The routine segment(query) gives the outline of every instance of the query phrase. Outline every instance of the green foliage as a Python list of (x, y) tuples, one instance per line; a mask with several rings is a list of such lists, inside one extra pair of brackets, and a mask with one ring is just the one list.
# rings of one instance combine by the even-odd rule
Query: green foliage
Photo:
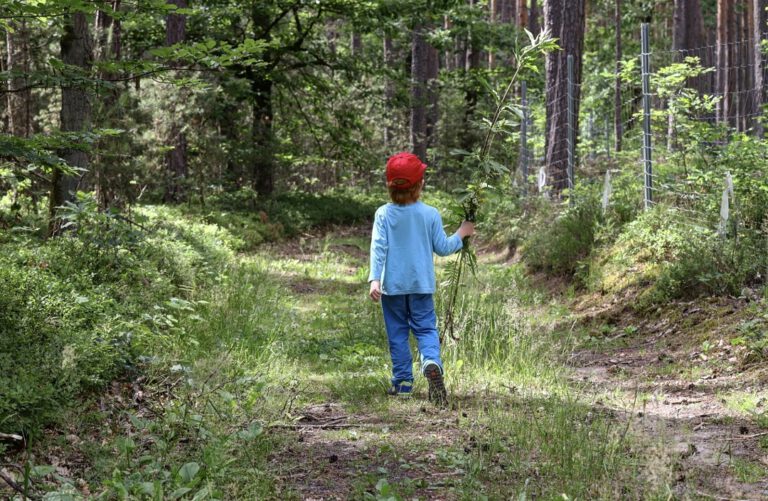
[(537, 224), (522, 244), (521, 252), (523, 260), (534, 270), (546, 272), (555, 275), (574, 275), (578, 269), (580, 262), (589, 256), (595, 241), (598, 224), (601, 218), (600, 207), (596, 197), (592, 196), (579, 201), (576, 206), (558, 213), (557, 208), (553, 206), (537, 215)]
[(5, 431), (21, 431), (34, 434), (44, 425), (54, 420), (77, 394), (102, 386), (135, 365), (152, 348), (185, 333), (178, 325), (179, 316), (195, 314), (194, 290), (218, 280), (222, 269), (232, 260), (234, 239), (217, 227), (181, 219), (178, 212), (164, 208), (143, 208), (132, 215), (139, 223), (118, 214), (98, 212), (91, 196), (82, 195), (64, 211), (70, 230), (64, 237), (41, 242), (20, 234), (4, 242), (0, 266), (0, 377), (0, 427)]
[(207, 198), (205, 206), (192, 205), (179, 207), (183, 212), (201, 217), (207, 222), (227, 229), (239, 237), (238, 250), (251, 250), (261, 243), (274, 241), (287, 237), (294, 237), (311, 229), (340, 224), (354, 224), (370, 220), (377, 207), (386, 201), (383, 194), (378, 196), (365, 194), (358, 191), (331, 190), (318, 194), (296, 192), (281, 194), (269, 199), (260, 199), (253, 190), (244, 189), (234, 192), (223, 192)]
[(644, 297), (645, 303), (658, 303), (673, 299), (694, 297), (705, 294), (739, 294), (742, 287), (756, 281), (765, 265), (765, 258), (762, 252), (763, 240), (744, 237), (738, 240), (721, 238), (715, 230), (691, 222), (682, 214), (673, 208), (658, 206), (627, 225), (614, 244), (600, 251), (590, 268), (590, 283), (592, 287), (608, 290), (618, 290), (631, 284), (651, 285)]

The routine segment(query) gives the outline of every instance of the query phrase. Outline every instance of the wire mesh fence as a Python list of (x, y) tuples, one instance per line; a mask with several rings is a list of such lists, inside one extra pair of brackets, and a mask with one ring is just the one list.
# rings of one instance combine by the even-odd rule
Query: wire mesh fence
[[(720, 232), (724, 236), (738, 236), (740, 229), (764, 231), (768, 201), (768, 154), (763, 127), (766, 75), (765, 40), (747, 36), (743, 40), (694, 48), (669, 50), (652, 50), (648, 24), (641, 26), (641, 50), (633, 61), (625, 62), (617, 81), (620, 98), (608, 113), (593, 109), (585, 111), (575, 99), (586, 96), (580, 84), (574, 81), (572, 71), (556, 85), (566, 85), (567, 107), (557, 102), (562, 90), (542, 96), (531, 96), (524, 84), (522, 91), (523, 118), (521, 126), (519, 180), (523, 193), (567, 200), (570, 206), (576, 201), (575, 187), (587, 183), (600, 186), (602, 207), (609, 210), (615, 194), (613, 183), (617, 175), (623, 178), (622, 189), (636, 189), (638, 203), (645, 211), (661, 204), (674, 210), (680, 222)], [(562, 122), (561, 114), (567, 115), (566, 126), (552, 133), (551, 128)]]

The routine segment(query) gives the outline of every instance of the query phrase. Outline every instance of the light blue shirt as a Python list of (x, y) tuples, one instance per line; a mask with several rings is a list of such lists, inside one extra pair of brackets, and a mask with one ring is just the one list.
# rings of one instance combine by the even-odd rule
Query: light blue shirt
[(388, 295), (417, 294), (433, 294), (435, 290), (435, 276), (433, 260), (433, 253), (442, 256), (447, 256), (461, 249), (463, 245), (458, 233), (448, 237), (444, 230), (441, 217), (437, 209), (419, 201), (413, 204), (401, 205), (389, 203), (378, 208), (375, 214), (370, 251), (370, 272), (368, 281), (381, 280), (382, 293)]

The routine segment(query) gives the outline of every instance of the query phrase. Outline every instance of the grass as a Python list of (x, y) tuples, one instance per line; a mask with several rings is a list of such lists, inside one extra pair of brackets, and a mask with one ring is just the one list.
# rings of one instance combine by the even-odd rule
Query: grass
[[(107, 396), (71, 411), (70, 429), (38, 447), (48, 451), (56, 444), (63, 456), (78, 457), (85, 467), (66, 478), (46, 472), (37, 488), (111, 497), (245, 499), (290, 499), (331, 492), (355, 498), (382, 499), (442, 496), (459, 499), (560, 498), (578, 499), (664, 498), (672, 475), (669, 463), (612, 416), (595, 408), (586, 393), (570, 382), (563, 362), (576, 341), (561, 307), (529, 283), (521, 267), (483, 263), (481, 274), (464, 288), (455, 313), (462, 339), (446, 342), (443, 353), (453, 408), (440, 412), (426, 404), (426, 383), (418, 377), (413, 399), (395, 402), (385, 396), (390, 366), (380, 307), (366, 299), (365, 234), (353, 233), (303, 243), (304, 247), (277, 246), (237, 258), (216, 286), (197, 293), (177, 311), (180, 333), (166, 349), (144, 363), (142, 383), (120, 382)], [(349, 429), (319, 431), (309, 435), (289, 429), (314, 405), (336, 404), (347, 420), (360, 425)], [(25, 459), (45, 467), (44, 455)], [(336, 455), (334, 470), (323, 467)], [(444, 298), (437, 294), (438, 311)]]

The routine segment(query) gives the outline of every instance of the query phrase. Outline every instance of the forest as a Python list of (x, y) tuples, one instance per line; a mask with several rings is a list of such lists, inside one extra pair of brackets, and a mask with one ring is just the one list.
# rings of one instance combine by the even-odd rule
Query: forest
[[(0, 0), (0, 500), (148, 499), (426, 499), (624, 499), (683, 500), (768, 499), (768, 18), (768, 0)], [(443, 244), (426, 249), (442, 255), (410, 274), (435, 271), (427, 290), (393, 293), (395, 257), (402, 244), (393, 217), (425, 207)], [(394, 303), (403, 297), (405, 339), (394, 343)], [(427, 296), (433, 330), (422, 331), (416, 297)], [(416, 198), (400, 203), (403, 181)], [(397, 361), (404, 347), (420, 360)], [(412, 180), (395, 169), (418, 169)]]

